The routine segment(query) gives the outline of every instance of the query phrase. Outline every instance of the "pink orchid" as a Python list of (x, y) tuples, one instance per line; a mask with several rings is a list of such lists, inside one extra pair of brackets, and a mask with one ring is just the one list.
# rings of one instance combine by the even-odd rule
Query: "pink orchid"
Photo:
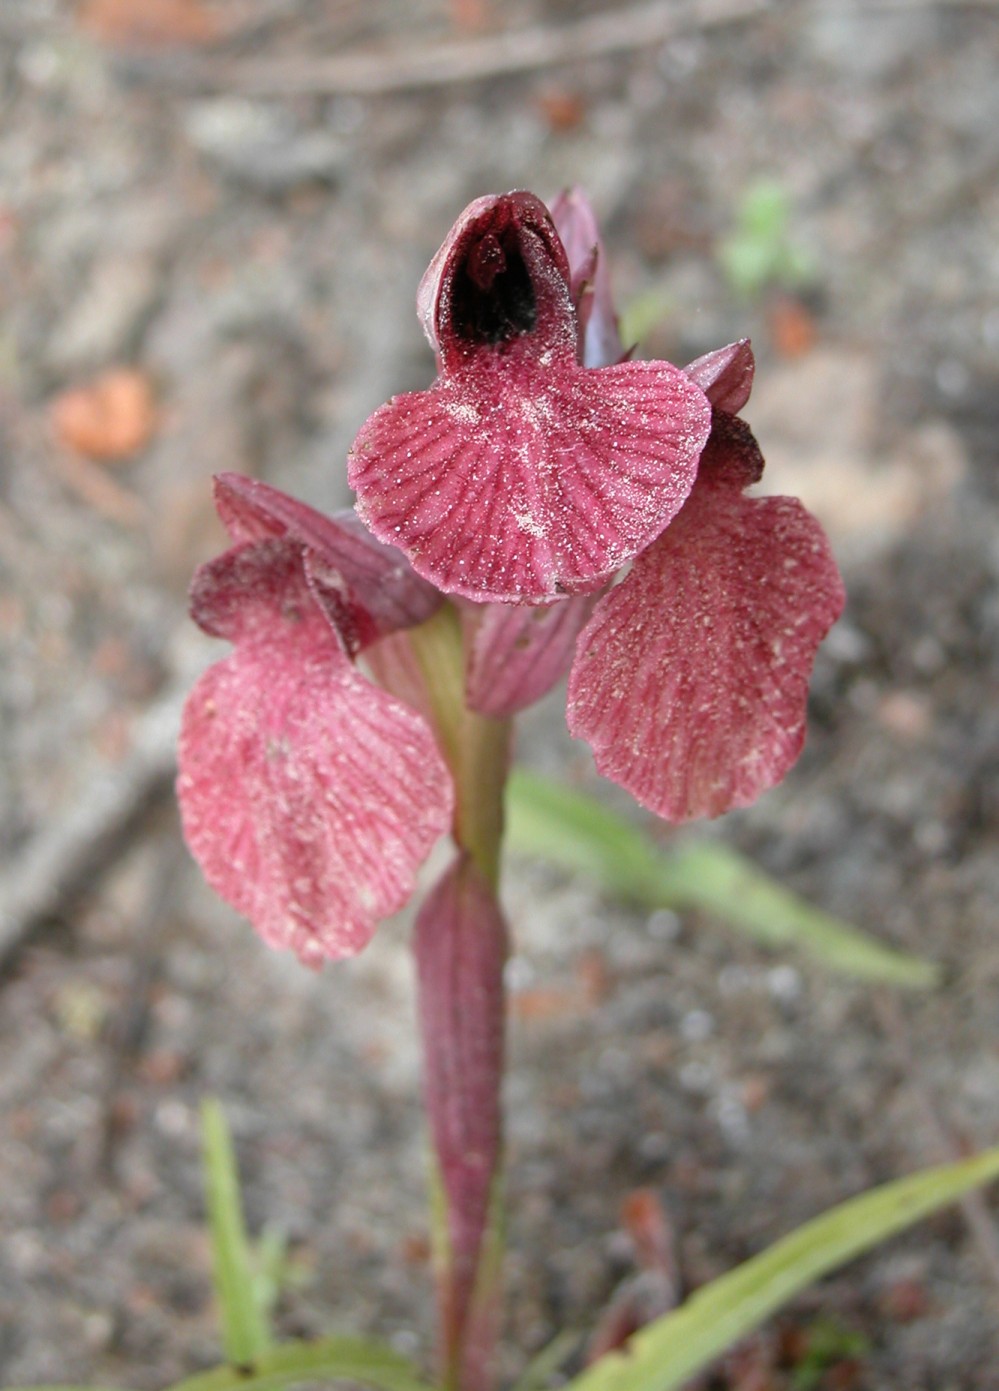
[(362, 427), (348, 465), (361, 514), (378, 537), (403, 547), (417, 570), (449, 594), (479, 601), (465, 610), (469, 647), (466, 698), (471, 709), (495, 716), (511, 715), (543, 694), (570, 666), (568, 728), (592, 745), (598, 768), (666, 820), (681, 821), (746, 805), (787, 773), (803, 744), (808, 679), (818, 645), (843, 608), (843, 586), (821, 527), (796, 500), (747, 498), (744, 489), (759, 478), (764, 462), (749, 428), (736, 417), (750, 394), (755, 363), (747, 340), (707, 355), (682, 371), (666, 363), (625, 362), (596, 222), (586, 198), (576, 190), (555, 200), (551, 216), (533, 195), (518, 193), (476, 200), (461, 215), (421, 282), (417, 308), (438, 358), (439, 376), (430, 390), (393, 398)]
[(192, 613), (205, 631), (232, 641), (236, 651), (203, 674), (185, 705), (180, 742), (178, 792), (186, 839), (210, 884), (274, 946), (291, 948), (308, 965), (351, 954), (363, 948), (380, 919), (399, 908), (412, 894), (416, 870), (450, 822), (453, 800), (451, 778), (424, 718), (364, 678), (351, 659), (382, 636), (426, 619), (440, 603), (440, 596), (412, 573), (401, 556), (379, 545), (349, 513), (330, 519), (256, 481), (224, 474), (216, 480), (216, 505), (235, 545), (199, 570), (192, 589)]
[(757, 443), (742, 418), (755, 366), (746, 340), (677, 368), (665, 362), (631, 362), (621, 343), (603, 248), (588, 201), (574, 190), (547, 208), (527, 192), (477, 199), (460, 217), (422, 280), (417, 305), (439, 365), (430, 389), (393, 398), (363, 425), (347, 462), (360, 513), (326, 517), (265, 484), (227, 474), (216, 479), (216, 504), (234, 544), (195, 576), (191, 611), (205, 631), (230, 640), (235, 651), (204, 673), (184, 708), (178, 787), (186, 837), (208, 880), (273, 945), (292, 948), (307, 965), (360, 951), (379, 921), (411, 897), (417, 872), (437, 838), (450, 828), (457, 854), (420, 906), (414, 936), (426, 1099), (443, 1219), (438, 1247), (443, 1385), (486, 1391), (500, 1303), (491, 1213), (500, 1169), (506, 927), (497, 893), (511, 718), (568, 674), (568, 729), (591, 744), (598, 768), (659, 815), (676, 822), (745, 805), (786, 774), (802, 746), (808, 679), (818, 644), (843, 606), (842, 586), (821, 527), (794, 499), (748, 497), (764, 466)]
[[(588, 202), (574, 190), (547, 208), (526, 192), (479, 199), (461, 215), (421, 282), (418, 305), (440, 369), (432, 388), (390, 400), (361, 429), (348, 465), (370, 533), (351, 513), (329, 519), (262, 483), (223, 475), (215, 499), (235, 545), (198, 573), (192, 595), (193, 616), (208, 631), (233, 641), (235, 652), (204, 675), (184, 711), (179, 788), (186, 835), (210, 882), (274, 944), (290, 947), (310, 963), (359, 951), (379, 920), (409, 898), (418, 866), (450, 822), (455, 798), (431, 698), (406, 630), (427, 620), (448, 593), (460, 611), (465, 647), (465, 707), (501, 721), (534, 702), (569, 672), (568, 728), (592, 745), (598, 768), (659, 815), (676, 822), (745, 805), (784, 776), (802, 748), (808, 677), (818, 644), (843, 606), (842, 586), (821, 528), (795, 500), (746, 496), (764, 466), (756, 441), (739, 417), (754, 377), (749, 342), (735, 343), (680, 370), (667, 363), (624, 361), (602, 243)], [(354, 667), (361, 654), (383, 690)]]
[(704, 394), (685, 374), (667, 362), (624, 362), (589, 368), (579, 362), (579, 321), (568, 258), (548, 209), (532, 194), (521, 192), (474, 201), (459, 219), (422, 280), (417, 302), (425, 331), (438, 356), (439, 376), (429, 390), (396, 396), (370, 418), (357, 436), (348, 463), (348, 478), (358, 494), (357, 511), (379, 539), (402, 548), (418, 572), (446, 592), (481, 602), (539, 603), (596, 589), (657, 537), (679, 510), (693, 485), (697, 461), (710, 429), (710, 409)]

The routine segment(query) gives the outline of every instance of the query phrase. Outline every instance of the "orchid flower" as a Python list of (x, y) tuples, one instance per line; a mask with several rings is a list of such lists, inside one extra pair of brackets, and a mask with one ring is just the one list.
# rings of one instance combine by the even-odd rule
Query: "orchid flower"
[(185, 705), (180, 738), (178, 792), (185, 837), (211, 886), (251, 921), (269, 945), (293, 949), (308, 966), (356, 953), (366, 944), (379, 920), (402, 906), (413, 892), (416, 870), (450, 822), (454, 799), (450, 775), (424, 718), (365, 678), (354, 666), (354, 658), (382, 636), (426, 620), (440, 604), (440, 595), (414, 575), (400, 554), (379, 545), (349, 512), (330, 519), (262, 483), (227, 474), (216, 479), (216, 505), (235, 545), (198, 571), (192, 589), (192, 614), (203, 630), (233, 642), (235, 652), (205, 671)]
[[(586, 197), (573, 190), (546, 207), (527, 192), (478, 199), (461, 215), (428, 269), (418, 292), (418, 310), (439, 365), (431, 388), (391, 399), (361, 429), (347, 462), (365, 527), (349, 512), (330, 519), (263, 484), (223, 474), (215, 499), (235, 545), (199, 571), (192, 593), (193, 615), (205, 630), (233, 641), (235, 652), (204, 675), (184, 712), (179, 790), (186, 835), (210, 882), (275, 945), (289, 946), (310, 963), (359, 951), (378, 922), (410, 897), (418, 867), (451, 818), (455, 800), (440, 729), (407, 636), (451, 596), (464, 633), (464, 701), (469, 711), (500, 721), (527, 707), (569, 672), (568, 728), (592, 745), (598, 768), (660, 816), (676, 822), (745, 805), (784, 776), (802, 748), (808, 677), (818, 644), (843, 607), (842, 585), (820, 525), (794, 499), (748, 497), (764, 460), (740, 412), (749, 397), (755, 363), (747, 340), (709, 354), (682, 370), (664, 362), (628, 362), (619, 334), (603, 247)], [(363, 654), (388, 691), (364, 677), (354, 663)]]
[(540, 603), (596, 589), (662, 533), (692, 489), (699, 457), (709, 432), (711, 411), (703, 392), (679, 369), (665, 362), (621, 362), (590, 368), (579, 362), (579, 317), (569, 262), (550, 213), (533, 194), (515, 193), (476, 200), (459, 219), (423, 277), (417, 301), (425, 332), (438, 355), (439, 375), (430, 389), (394, 397), (368, 420), (356, 438), (347, 466), (359, 513), (378, 539), (401, 547), (416, 571), (445, 592), (481, 602)]
[(843, 605), (842, 586), (821, 527), (794, 499), (749, 497), (764, 462), (741, 412), (751, 390), (755, 362), (746, 340), (679, 367), (631, 360), (620, 338), (603, 246), (588, 201), (574, 190), (548, 208), (528, 192), (477, 199), (460, 217), (421, 281), (417, 306), (439, 368), (430, 388), (392, 398), (363, 425), (347, 460), (358, 511), (328, 518), (265, 484), (227, 474), (216, 479), (216, 505), (234, 544), (195, 575), (191, 611), (201, 627), (235, 646), (199, 680), (183, 712), (178, 789), (186, 839), (209, 881), (272, 945), (291, 948), (309, 966), (360, 951), (381, 919), (408, 901), (433, 843), (450, 828), (457, 854), (421, 902), (414, 935), (425, 1095), (443, 1223), (437, 1232), (442, 1381), (448, 1391), (488, 1391), (499, 1304), (493, 1211), (500, 1171), (506, 926), (499, 900), (499, 858), (512, 717), (568, 675), (568, 729), (591, 744), (598, 768), (658, 815), (676, 822), (745, 805), (786, 774), (802, 746), (808, 679), (817, 646)]
[(440, 370), (431, 389), (393, 398), (362, 427), (347, 465), (360, 513), (377, 536), (404, 549), (415, 569), (452, 597), (488, 602), (469, 618), (468, 703), (483, 714), (509, 715), (536, 699), (570, 667), (568, 721), (571, 732), (592, 744), (598, 768), (664, 819), (681, 821), (746, 805), (784, 776), (802, 748), (808, 679), (818, 644), (843, 607), (842, 583), (821, 527), (795, 499), (746, 497), (764, 466), (755, 438), (737, 415), (749, 397), (755, 365), (748, 340), (733, 344), (679, 370), (669, 364), (624, 361), (602, 245), (589, 204), (577, 190), (557, 199), (551, 212), (524, 192), (477, 200), (462, 214), (424, 276), (417, 305)]

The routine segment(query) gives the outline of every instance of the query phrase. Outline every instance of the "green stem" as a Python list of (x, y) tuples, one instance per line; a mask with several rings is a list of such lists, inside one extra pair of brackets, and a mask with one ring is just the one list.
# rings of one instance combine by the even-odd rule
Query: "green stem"
[(479, 715), (465, 706), (465, 657), (459, 616), (453, 606), (446, 603), (432, 619), (410, 632), (410, 640), (424, 680), (438, 737), (455, 782), (456, 804), (453, 831), (455, 842), (470, 854), (493, 890), (499, 883), (504, 794), (509, 768), (511, 722)]

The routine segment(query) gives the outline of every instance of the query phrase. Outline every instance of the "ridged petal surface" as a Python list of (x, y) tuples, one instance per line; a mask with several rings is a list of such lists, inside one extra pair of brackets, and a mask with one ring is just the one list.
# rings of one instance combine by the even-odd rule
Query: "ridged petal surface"
[(453, 798), (451, 780), (428, 727), (419, 715), (356, 673), (307, 588), (292, 543), (274, 539), (233, 548), (223, 559), (227, 568), (214, 577), (216, 618), (229, 612), (233, 621), (220, 624), (237, 644), (235, 652), (206, 671), (194, 688), (184, 709), (179, 752), (178, 792), (186, 841), (212, 887), (251, 922), (269, 945), (292, 949), (308, 965), (355, 953), (366, 944), (379, 920), (402, 906), (412, 893), (416, 871), (450, 820)]
[(821, 527), (796, 500), (785, 498), (748, 499), (730, 480), (738, 467), (698, 483), (687, 505), (666, 533), (636, 561), (627, 578), (602, 599), (581, 637), (569, 685), (569, 731), (591, 743), (598, 769), (659, 815), (673, 822), (713, 815), (747, 804), (783, 777), (799, 754), (804, 738), (808, 681), (818, 645), (843, 608), (842, 584)]
[(508, 605), (478, 605), (468, 618), (470, 640), (466, 682), (466, 701), (471, 710), (496, 718), (508, 718), (539, 700), (566, 674), (572, 662), (577, 637), (590, 616), (594, 601), (593, 596), (579, 596), (546, 606)]
[(539, 603), (595, 588), (653, 540), (676, 514), (689, 492), (710, 426), (710, 409), (704, 395), (680, 370), (662, 362), (623, 363), (599, 369), (583, 369), (564, 351), (543, 362), (519, 338), (500, 353), (483, 348), (463, 372), (441, 377), (430, 390), (394, 398), (371, 417), (359, 434), (348, 462), (348, 476), (358, 495), (358, 512), (380, 539), (403, 549), (416, 571), (444, 591), (480, 601)]

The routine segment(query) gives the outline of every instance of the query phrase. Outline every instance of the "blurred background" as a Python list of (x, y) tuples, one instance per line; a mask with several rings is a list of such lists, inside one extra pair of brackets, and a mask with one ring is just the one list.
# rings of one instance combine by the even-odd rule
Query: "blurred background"
[[(184, 593), (194, 566), (220, 546), (208, 481), (221, 468), (253, 473), (326, 508), (346, 504), (345, 450), (368, 413), (395, 391), (427, 384), (434, 368), (412, 307), (419, 276), (463, 205), (480, 193), (583, 185), (601, 217), (627, 340), (677, 363), (751, 333), (760, 365), (748, 416), (768, 457), (767, 487), (801, 495), (830, 530), (851, 600), (818, 661), (807, 753), (782, 788), (702, 834), (725, 838), (814, 902), (946, 967), (943, 990), (904, 1001), (740, 941), (705, 918), (631, 912), (578, 881), (526, 860), (512, 864), (507, 899), (516, 939), (510, 1118), (509, 1375), (565, 1325), (586, 1329), (634, 1264), (618, 1209), (637, 1188), (652, 1187), (673, 1231), (680, 1290), (694, 1287), (847, 1193), (999, 1136), (999, 458), (999, 9), (987, 0), (701, 0), (635, 4), (592, 0), (3, 0), (0, 24), (0, 1374), (5, 1382), (98, 1380), (151, 1389), (218, 1356), (200, 1194), (198, 1102), (218, 1094), (235, 1129), (253, 1231), (270, 1223), (288, 1242), (278, 1322), (287, 1335), (350, 1327), (381, 1333), (406, 1352), (427, 1349), (432, 1316), (406, 919), (388, 924), (361, 959), (314, 976), (264, 948), (204, 887), (180, 844), (170, 788), (178, 700), (216, 648), (188, 623)], [(992, 1388), (999, 1359), (999, 1243), (982, 1204), (931, 1223), (811, 1293), (702, 1385), (718, 1388)], [(525, 722), (520, 749), (532, 765), (606, 795), (553, 700)]]

